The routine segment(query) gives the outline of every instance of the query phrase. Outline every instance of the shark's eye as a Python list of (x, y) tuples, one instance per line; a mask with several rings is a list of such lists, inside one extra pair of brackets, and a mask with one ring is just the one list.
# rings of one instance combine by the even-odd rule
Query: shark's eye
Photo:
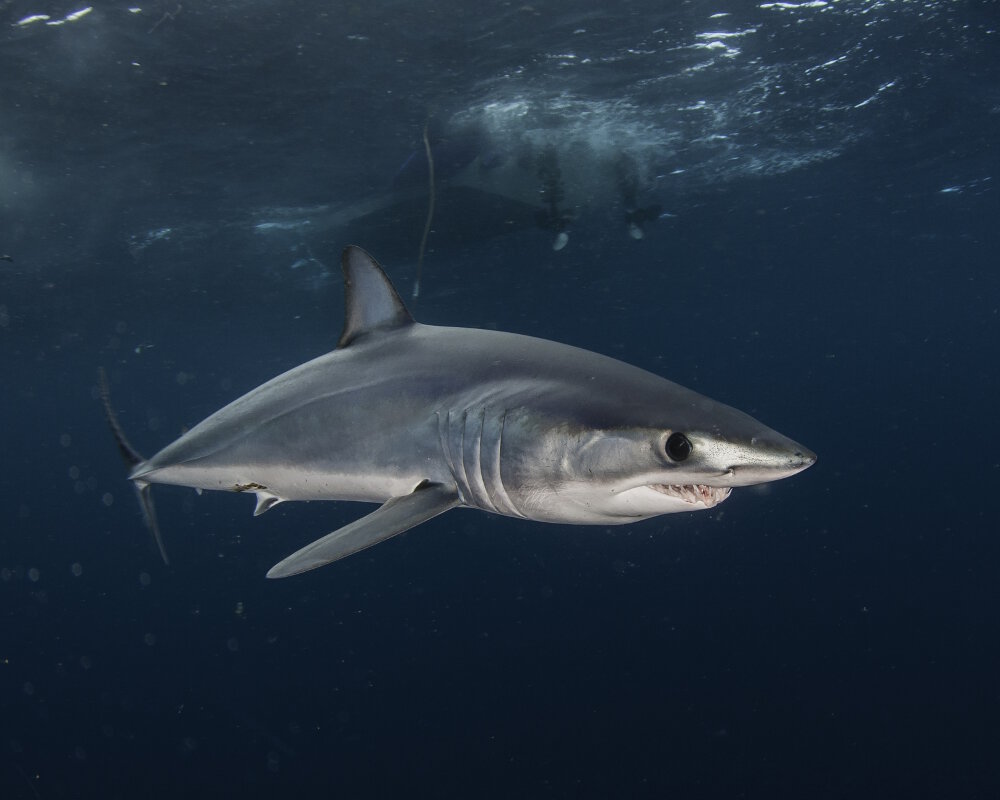
[(678, 432), (674, 432), (667, 439), (665, 445), (665, 452), (670, 459), (677, 462), (682, 462), (688, 458), (692, 449), (692, 445), (689, 439), (682, 433)]

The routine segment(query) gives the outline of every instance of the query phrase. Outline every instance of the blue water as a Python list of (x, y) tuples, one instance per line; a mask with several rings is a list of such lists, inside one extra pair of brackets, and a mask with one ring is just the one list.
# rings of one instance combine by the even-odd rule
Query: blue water
[[(0, 541), (0, 797), (792, 797), (998, 797), (1000, 465), (1000, 273), (1000, 5), (991, 2), (613, 3), (237, 3), (86, 6), (14, 0), (0, 4), (0, 256), (3, 453)], [(172, 565), (163, 565), (144, 528), (98, 402), (97, 367), (109, 369), (115, 406), (135, 446), (148, 455), (245, 390), (334, 346), (343, 320), (339, 249), (356, 242), (381, 259), (408, 299), (416, 274), (426, 197), (357, 217), (359, 204), (389, 194), (400, 167), (421, 148), (424, 126), (458, 140), (471, 135), (487, 171), (550, 147), (579, 181), (564, 203), (573, 218), (564, 250), (535, 222), (532, 202), (441, 187), (413, 312), (422, 322), (500, 328), (564, 341), (630, 361), (747, 411), (820, 454), (811, 470), (762, 490), (742, 489), (713, 511), (667, 516), (623, 528), (560, 527), (458, 510), (353, 558), (294, 579), (265, 581), (265, 570), (295, 549), (371, 509), (352, 503), (286, 504), (253, 519), (251, 498), (162, 487), (155, 495)], [(628, 198), (612, 176), (624, 157), (642, 202), (667, 212), (633, 241), (623, 221)], [(465, 158), (440, 146), (448, 180)]]

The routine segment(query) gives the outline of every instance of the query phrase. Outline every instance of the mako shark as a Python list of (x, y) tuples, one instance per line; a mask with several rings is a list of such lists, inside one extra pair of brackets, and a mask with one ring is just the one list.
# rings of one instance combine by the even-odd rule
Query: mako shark
[(552, 523), (618, 525), (669, 513), (709, 509), (728, 498), (732, 489), (786, 478), (812, 465), (817, 457), (806, 448), (739, 411), (634, 366), (572, 346), (512, 333), (415, 323), (381, 266), (361, 248), (350, 246), (341, 255), (346, 295), (345, 325), (336, 349), (274, 378), (216, 412), (147, 460), (130, 447), (114, 416), (103, 380), (105, 411), (142, 502), (146, 520), (163, 552), (150, 494), (152, 483), (255, 494), (257, 516), (283, 500), (347, 500), (380, 503), (379, 509), (307, 545), (275, 565), (266, 575), (273, 579), (302, 573), (354, 554), (457, 507)]

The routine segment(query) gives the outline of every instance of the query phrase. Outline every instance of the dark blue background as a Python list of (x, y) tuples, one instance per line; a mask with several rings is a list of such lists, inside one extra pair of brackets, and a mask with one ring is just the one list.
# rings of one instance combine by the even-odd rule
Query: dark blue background
[[(562, 30), (603, 29), (609, 55), (635, 31), (688, 24), (708, 6), (655, 20), (637, 3), (606, 22), (543, 10), (523, 37), (516, 12), (500, 6), (479, 12), (413, 3), (320, 13), (310, 4), (189, 9), (148, 32), (164, 8), (135, 15), (113, 6), (56, 29), (10, 28), (0, 50), (0, 250), (15, 260), (0, 263), (4, 522), (0, 532), (0, 796), (14, 798), (164, 796), (359, 797), (997, 797), (1000, 647), (998, 398), (1000, 102), (996, 4), (925, 4), (929, 18), (888, 10), (821, 17), (822, 33), (852, 43), (872, 18), (913, 46), (881, 50), (835, 89), (865, 99), (870, 68), (897, 60), (900, 88), (872, 115), (845, 123), (852, 134), (832, 157), (764, 174), (719, 171), (717, 158), (681, 148), (670, 163), (702, 176), (660, 196), (674, 214), (635, 243), (598, 210), (557, 254), (541, 230), (460, 242), (432, 234), (416, 316), (424, 322), (493, 327), (567, 341), (634, 362), (749, 412), (818, 452), (818, 465), (789, 481), (739, 492), (716, 510), (613, 529), (549, 526), (458, 510), (338, 565), (286, 581), (264, 581), (264, 571), (294, 549), (364, 513), (356, 504), (286, 504), (252, 520), (250, 499), (164, 488), (156, 496), (173, 565), (164, 567), (147, 539), (96, 398), (96, 367), (110, 369), (115, 405), (136, 446), (149, 454), (238, 394), (335, 344), (343, 314), (340, 278), (290, 271), (286, 246), (237, 223), (265, 205), (322, 203), (385, 185), (418, 139), (428, 106), (489, 98), (507, 61), (528, 63), (534, 89), (547, 76), (534, 53), (563, 52)], [(361, 241), (404, 287), (412, 280), (418, 234), (402, 230), (384, 241)], [(758, 9), (763, 61), (797, 59)], [(133, 241), (159, 224), (187, 231), (138, 259)], [(344, 241), (325, 230), (309, 243), (317, 259), (332, 266)], [(801, 147), (820, 135), (806, 111), (786, 123)], [(345, 32), (367, 32), (370, 60), (343, 53)], [(748, 127), (732, 158), (747, 158), (764, 133)], [(131, 61), (156, 64), (142, 86), (126, 78)], [(4, 4), (8, 25), (39, 9)], [(332, 37), (295, 60), (296, 41)], [(587, 75), (576, 84), (554, 86), (587, 97)], [(824, 60), (819, 36), (799, 46)], [(611, 95), (638, 77), (622, 69)]]

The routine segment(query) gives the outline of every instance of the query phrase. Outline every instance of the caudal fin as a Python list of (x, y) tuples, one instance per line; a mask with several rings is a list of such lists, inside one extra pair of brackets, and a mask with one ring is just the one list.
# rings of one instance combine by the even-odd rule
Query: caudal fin
[[(111, 405), (109, 382), (105, 371), (102, 366), (99, 370), (99, 390), (107, 422), (111, 430), (123, 458), (130, 467), (134, 467), (146, 460), (129, 443), (119, 423)], [(146, 526), (150, 530), (165, 564), (170, 563), (161, 537), (152, 497), (150, 484), (137, 479), (133, 483)]]
[(166, 565), (170, 563), (160, 532), (151, 493), (151, 485), (140, 481), (134, 481), (134, 486), (143, 514), (146, 525), (151, 532), (163, 560)]

